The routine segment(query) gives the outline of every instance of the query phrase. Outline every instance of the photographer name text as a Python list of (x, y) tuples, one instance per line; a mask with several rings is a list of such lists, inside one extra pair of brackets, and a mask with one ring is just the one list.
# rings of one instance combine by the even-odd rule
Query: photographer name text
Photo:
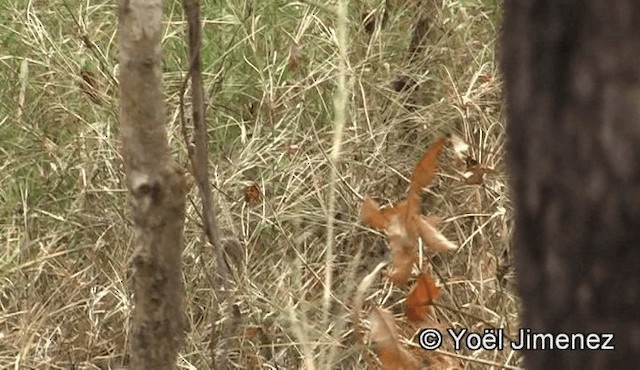
[(455, 329), (449, 328), (444, 333), (437, 329), (429, 328), (421, 330), (418, 336), (418, 343), (423, 349), (430, 350), (438, 349), (443, 345), (445, 340), (451, 340), (455, 350), (467, 349), (472, 350), (504, 350), (506, 346), (518, 351), (523, 350), (614, 350), (615, 346), (613, 342), (614, 335), (610, 333), (538, 333), (526, 328), (520, 329), (512, 342), (505, 339), (504, 328), (486, 329), (482, 332), (473, 332), (463, 328)]

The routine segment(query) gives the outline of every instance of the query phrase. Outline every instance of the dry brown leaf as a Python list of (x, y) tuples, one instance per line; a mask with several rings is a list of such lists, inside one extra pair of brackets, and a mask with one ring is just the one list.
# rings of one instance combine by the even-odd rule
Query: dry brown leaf
[(420, 365), (416, 359), (400, 344), (394, 318), (388, 311), (375, 307), (371, 314), (371, 337), (372, 341), (375, 345), (377, 354), (382, 366), (382, 370), (416, 370), (420, 369)]
[(353, 308), (353, 319), (354, 329), (359, 339), (360, 339), (362, 334), (359, 329), (360, 321), (360, 313), (363, 307), (365, 294), (366, 292), (374, 281), (380, 271), (387, 263), (381, 262), (366, 276), (362, 280), (358, 286), (355, 294)]
[(465, 184), (472, 185), (478, 185), (483, 183), (485, 175), (495, 172), (493, 169), (480, 165), (476, 159), (471, 156), (470, 149), (470, 145), (457, 135), (451, 134), (449, 137), (449, 141), (452, 145), (454, 154), (456, 158), (462, 165), (466, 165), (465, 171), (462, 175), (464, 179)]
[(441, 225), (442, 221), (442, 218), (437, 216), (429, 215), (431, 216), (423, 216), (426, 221), (432, 226), (437, 229)]
[(428, 316), (428, 306), (432, 304), (433, 300), (439, 296), (440, 289), (436, 284), (434, 279), (428, 274), (423, 272), (418, 276), (417, 281), (407, 297), (405, 304), (405, 313), (409, 321), (416, 322), (422, 322), (426, 320)]
[(466, 171), (463, 175), (464, 179), (465, 177), (464, 183), (468, 185), (479, 185), (483, 183), (484, 181), (484, 176), (486, 173), (483, 169), (479, 169), (475, 171)]
[[(446, 238), (438, 238), (439, 234), (432, 225), (425, 226), (421, 223), (429, 223), (420, 213), (421, 194), (422, 187), (427, 186), (434, 177), (439, 154), (443, 150), (446, 140), (442, 138), (429, 148), (417, 163), (412, 176), (409, 192), (406, 199), (391, 207), (380, 209), (379, 205), (370, 198), (366, 198), (361, 209), (360, 219), (364, 224), (377, 229), (382, 229), (386, 232), (392, 254), (392, 267), (388, 274), (390, 279), (397, 285), (405, 285), (410, 275), (412, 268), (417, 259), (418, 238), (422, 237), (424, 242), (429, 245), (433, 244), (432, 249), (441, 251), (450, 249), (442, 246), (450, 247), (453, 243), (445, 244)], [(429, 242), (423, 239), (428, 236)]]
[(298, 69), (299, 65), (299, 60), (300, 48), (298, 44), (298, 43), (294, 42), (291, 47), (287, 65), (290, 71), (295, 71)]
[(245, 188), (244, 197), (246, 203), (250, 205), (254, 205), (260, 202), (262, 198), (261, 192), (259, 186), (255, 183)]
[(419, 215), (415, 217), (415, 223), (418, 227), (420, 237), (423, 241), (426, 249), (432, 250), (438, 252), (447, 252), (455, 250), (459, 247), (447, 239), (431, 224), (425, 216)]
[(255, 326), (248, 326), (244, 328), (243, 338), (251, 340), (258, 339), (264, 336), (264, 330), (262, 327), (253, 325)]
[(483, 183), (485, 175), (494, 173), (495, 170), (481, 165), (474, 159), (470, 157), (467, 157), (466, 160), (467, 169), (463, 176), (465, 179), (465, 183), (469, 185), (478, 185)]
[(392, 267), (388, 274), (391, 281), (395, 284), (401, 286), (405, 285), (411, 273), (412, 268), (417, 260), (417, 233), (412, 223), (407, 221), (407, 216), (414, 213), (409, 210), (409, 202), (403, 201), (394, 207), (383, 210), (383, 216), (389, 221), (385, 230), (387, 235), (392, 259)]
[(446, 142), (445, 138), (441, 138), (426, 151), (415, 167), (410, 186), (410, 193), (413, 192), (419, 194), (422, 188), (428, 185), (432, 180), (435, 175), (435, 172), (438, 160), (438, 156), (442, 151)]
[(81, 89), (90, 99), (93, 103), (100, 105), (102, 101), (98, 92), (100, 88), (99, 84), (98, 79), (95, 72), (89, 69), (83, 69), (80, 73), (81, 80), (82, 80), (79, 84)]
[(413, 266), (417, 260), (417, 249), (415, 244), (404, 241), (402, 236), (393, 236), (389, 238), (389, 245), (391, 250), (392, 264), (391, 268), (388, 274), (389, 279), (396, 285), (400, 286), (404, 286), (409, 279)]
[(379, 205), (374, 200), (370, 198), (366, 198), (363, 203), (360, 214), (360, 219), (362, 223), (370, 227), (377, 229), (386, 229), (388, 226), (388, 220), (381, 211)]

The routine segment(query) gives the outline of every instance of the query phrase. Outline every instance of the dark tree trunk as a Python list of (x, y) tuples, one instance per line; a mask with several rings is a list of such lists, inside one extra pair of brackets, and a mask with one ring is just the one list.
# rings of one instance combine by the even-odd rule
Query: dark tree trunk
[(525, 351), (526, 369), (611, 369), (636, 368), (640, 365), (640, 121), (640, 0), (506, 0), (503, 34), (503, 66), (508, 112), (508, 152), (516, 212), (515, 250), (519, 289), (523, 304), (522, 326), (536, 332), (569, 333), (614, 333), (615, 351)]

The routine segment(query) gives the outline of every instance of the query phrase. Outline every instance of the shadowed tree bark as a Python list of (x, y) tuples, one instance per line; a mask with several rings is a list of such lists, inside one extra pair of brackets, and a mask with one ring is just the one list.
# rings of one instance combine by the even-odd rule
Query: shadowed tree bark
[(519, 289), (523, 304), (522, 326), (536, 332), (569, 333), (614, 333), (615, 351), (525, 351), (526, 369), (613, 369), (636, 368), (640, 363), (640, 3), (636, 0), (505, 0), (502, 61), (508, 110), (508, 154), (516, 211), (515, 250)]
[(165, 111), (162, 91), (161, 40), (162, 0), (120, 0), (118, 33), (120, 39), (119, 72), (120, 96), (120, 128), (123, 158), (130, 197), (135, 249), (131, 265), (134, 284), (134, 307), (130, 340), (131, 346), (130, 369), (172, 369), (176, 367), (177, 354), (184, 337), (184, 317), (182, 306), (184, 291), (181, 270), (182, 235), (184, 222), (186, 187), (183, 173), (173, 160), (170, 153), (165, 125)]

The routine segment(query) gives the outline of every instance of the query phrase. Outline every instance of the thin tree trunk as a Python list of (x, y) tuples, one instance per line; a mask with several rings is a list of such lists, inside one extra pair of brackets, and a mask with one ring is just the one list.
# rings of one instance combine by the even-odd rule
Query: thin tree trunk
[(134, 284), (134, 308), (130, 341), (131, 345), (131, 369), (172, 369), (176, 367), (177, 354), (184, 337), (184, 316), (182, 306), (184, 291), (181, 270), (182, 235), (184, 223), (186, 188), (183, 173), (173, 160), (170, 153), (165, 125), (165, 111), (162, 90), (161, 45), (161, 25), (163, 4), (161, 0), (119, 0), (120, 76), (120, 131), (123, 146), (122, 150), (130, 197), (134, 231), (134, 241), (135, 249), (131, 265)]
[(536, 332), (565, 333), (613, 333), (615, 350), (553, 351), (525, 351), (526, 369), (612, 369), (635, 368), (640, 364), (640, 118), (640, 2), (634, 0), (505, 0), (505, 18), (503, 32), (503, 66), (508, 112), (508, 154), (516, 211), (515, 252), (519, 291), (523, 304), (522, 326)]

